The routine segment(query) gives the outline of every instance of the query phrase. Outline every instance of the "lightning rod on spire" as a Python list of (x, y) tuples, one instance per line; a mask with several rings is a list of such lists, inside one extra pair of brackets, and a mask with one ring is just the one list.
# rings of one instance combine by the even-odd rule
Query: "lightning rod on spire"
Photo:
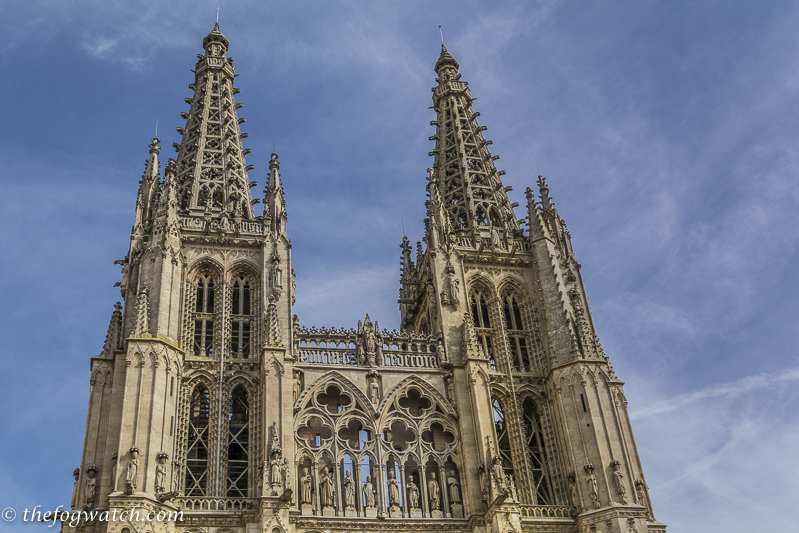
[(216, 19), (216, 23), (218, 23), (219, 19), (219, 7), (218, 5)]
[(443, 32), (442, 27), (443, 26), (439, 25), (440, 34), (441, 38), (442, 46), (444, 45)]
[(156, 122), (155, 131), (155, 137), (157, 138), (158, 123), (158, 119)]

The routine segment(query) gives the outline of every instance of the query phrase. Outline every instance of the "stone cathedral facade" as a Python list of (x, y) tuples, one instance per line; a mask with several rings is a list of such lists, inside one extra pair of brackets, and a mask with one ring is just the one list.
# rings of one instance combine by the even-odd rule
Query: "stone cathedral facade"
[[(135, 220), (120, 286), (123, 303), (115, 305), (102, 354), (91, 359), (91, 389), (83, 450), (72, 497), (74, 510), (141, 510), (141, 515), (110, 521), (85, 519), (64, 531), (92, 533), (324, 533), (359, 531), (445, 531), (454, 533), (603, 532), (665, 532), (654, 516), (621, 385), (596, 335), (580, 271), (565, 224), (553, 204), (545, 179), (538, 177), (538, 196), (528, 187), (526, 217), (518, 220), (494, 161), (473, 107), (471, 90), (458, 72), (459, 63), (443, 48), (435, 67), (433, 165), (428, 171), (424, 244), (401, 241), (400, 330), (381, 329), (366, 313), (354, 328), (305, 326), (293, 312), (295, 289), (287, 206), (277, 154), (272, 154), (262, 198), (254, 198), (244, 148), (229, 43), (217, 26), (203, 40), (187, 110), (176, 157), (161, 168), (159, 139), (153, 139), (136, 201)], [(174, 520), (145, 520), (149, 512), (183, 512)]]

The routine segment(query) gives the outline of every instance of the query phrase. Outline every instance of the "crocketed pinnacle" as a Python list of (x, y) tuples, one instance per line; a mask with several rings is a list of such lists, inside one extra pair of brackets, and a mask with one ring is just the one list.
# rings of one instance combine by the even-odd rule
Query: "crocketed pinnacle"
[(234, 87), (235, 71), (232, 58), (227, 57), (229, 42), (221, 32), (217, 23), (212, 31), (203, 40), (204, 55), (198, 55), (195, 71), (195, 82), (188, 87), (194, 90), (194, 96), (185, 100), (191, 107), (188, 114), (181, 113), (186, 120), (186, 128), (177, 128), (182, 137), (180, 145), (175, 145), (178, 152), (176, 164), (177, 177), (178, 205), (181, 210), (198, 213), (208, 210), (215, 215), (226, 213), (231, 218), (254, 219), (248, 172), (252, 167), (246, 166), (245, 155), (250, 151), (243, 148), (242, 141), (247, 135), (240, 132), (239, 125), (245, 121), (237, 117), (237, 110), (242, 105), (235, 102), (234, 95), (240, 91)]
[(459, 64), (442, 44), (441, 54), (435, 66), (438, 86), (433, 89), (433, 102), (437, 115), (435, 135), (429, 138), (436, 141), (435, 150), (430, 154), (435, 156), (435, 163), (429, 177), (430, 185), (429, 189), (431, 202), (442, 208), (449, 218), (440, 223), (445, 230), (454, 232), (475, 231), (482, 227), (512, 236), (519, 231), (519, 226), (506, 193), (511, 188), (504, 188), (500, 176), (505, 173), (497, 171), (494, 162), (499, 156), (492, 157), (487, 147), (493, 143), (485, 140), (482, 133), (487, 128), (479, 126), (476, 119), (479, 114), (472, 111), (472, 96), (467, 82), (460, 81)]

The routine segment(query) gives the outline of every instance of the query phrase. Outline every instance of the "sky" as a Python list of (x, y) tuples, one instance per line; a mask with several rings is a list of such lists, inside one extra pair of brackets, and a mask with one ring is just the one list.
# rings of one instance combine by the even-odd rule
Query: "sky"
[[(296, 311), (303, 325), (353, 327), (367, 312), (384, 327), (398, 328), (399, 246), (404, 230), (413, 242), (422, 238), (427, 167), (432, 165), (431, 89), (441, 45), (438, 24), (477, 101), (473, 103), (514, 200), (525, 206), (524, 191), (541, 172), (572, 235), (599, 337), (624, 385), (656, 517), (673, 531), (740, 532), (793, 529), (789, 511), (798, 499), (799, 359), (797, 352), (799, 232), (799, 4), (787, 1), (424, 2), (72, 1), (4, 1), (0, 55), (0, 184), (4, 200), (0, 215), (0, 354), (3, 370), (0, 374), (0, 507), (53, 509), (68, 502), (82, 444), (89, 388), (89, 358), (100, 353), (118, 291), (119, 267), (112, 263), (127, 253), (138, 184), (157, 121), (163, 161), (172, 156), (196, 56), (220, 9), (219, 21), (240, 75), (236, 80), (253, 180), (264, 186), (273, 145), (280, 157), (297, 287)], [(23, 524), (19, 518), (0, 531), (44, 531), (44, 525)]]

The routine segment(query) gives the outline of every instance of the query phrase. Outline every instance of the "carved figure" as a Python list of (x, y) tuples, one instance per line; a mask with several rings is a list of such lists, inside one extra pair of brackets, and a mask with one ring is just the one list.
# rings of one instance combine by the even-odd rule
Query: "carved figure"
[(583, 467), (588, 475), (586, 481), (589, 487), (589, 492), (594, 508), (599, 509), (601, 505), (599, 500), (597, 488), (598, 487), (596, 478), (593, 473), (594, 471), (593, 465), (589, 464)]
[(409, 501), (409, 505), (411, 509), (419, 509), (419, 489), (417, 485), (413, 481), (413, 479), (409, 477), (407, 481), (408, 497)]
[(131, 460), (128, 464), (127, 469), (127, 473), (126, 480), (134, 490), (137, 486), (137, 478), (139, 461), (138, 460), (138, 449), (134, 447), (130, 449)]
[(568, 477), (570, 485), (570, 497), (573, 508), (579, 509), (581, 508), (581, 504), (577, 488), (576, 481), (576, 477), (574, 473), (570, 473)]
[(376, 378), (373, 378), (369, 385), (370, 399), (373, 404), (377, 405), (380, 401), (379, 392), (379, 385)]
[(624, 482), (624, 476), (621, 470), (621, 463), (618, 461), (612, 461), (611, 466), (616, 480), (619, 498), (621, 504), (627, 504), (626, 497), (626, 485)]
[(364, 498), (366, 502), (366, 507), (375, 508), (375, 494), (373, 486), (371, 482), (371, 476), (367, 475), (366, 482), (363, 487), (363, 492)]
[(501, 488), (505, 486), (504, 470), (502, 466), (501, 460), (498, 456), (494, 456), (492, 460), (492, 473), (497, 486)]
[(95, 473), (96, 475), (96, 469), (94, 466), (90, 466), (86, 473), (88, 477), (86, 481), (85, 492), (85, 504), (84, 508), (88, 510), (92, 509), (94, 505), (96, 484)]
[(440, 341), (436, 348), (436, 353), (439, 366), (443, 366), (446, 362), (446, 358), (443, 344)]
[(485, 467), (481, 465), (478, 469), (481, 491), (483, 501), (487, 501), (488, 497), (488, 484), (487, 486)]
[(76, 468), (73, 472), (74, 482), (73, 487), (73, 491), (71, 501), (71, 508), (76, 509), (77, 503), (78, 481), (80, 473), (80, 469)]
[(322, 473), (322, 478), (320, 481), (320, 499), (323, 506), (331, 507), (334, 505), (335, 487), (334, 480), (327, 467), (324, 467)]
[(647, 517), (650, 521), (654, 520), (651, 511), (646, 494), (645, 490), (647, 487), (643, 480), (640, 479), (635, 481), (635, 486), (638, 499), (638, 503), (643, 506), (647, 508)]
[(345, 476), (344, 482), (345, 502), (345, 507), (350, 508), (355, 508), (355, 484), (354, 480), (351, 475), (351, 471), (347, 469)]
[(431, 472), (431, 478), (428, 482), (428, 493), (430, 501), (431, 510), (440, 510), (440, 490), (439, 485), (437, 481), (435, 472)]
[(455, 504), (459, 504), (461, 500), (460, 498), (459, 483), (456, 477), (454, 471), (450, 471), (448, 476), (447, 482), (449, 489), (449, 493), (450, 503)]
[(293, 394), (293, 398), (295, 402), (298, 398), (301, 392), (301, 388), (300, 375), (298, 372), (294, 372)]
[(272, 459), (270, 462), (270, 482), (273, 486), (275, 485), (280, 486), (282, 482), (281, 475), (281, 468), (282, 464), (281, 457), (281, 453), (280, 449), (275, 449), (272, 453)]
[(395, 475), (393, 471), (389, 471), (388, 476), (389, 505), (391, 507), (399, 507), (399, 489), (397, 480), (395, 479)]
[(166, 454), (162, 453), (158, 455), (157, 460), (155, 482), (155, 488), (156, 494), (158, 494), (166, 492), (165, 484), (166, 476), (166, 469), (165, 462), (167, 458)]
[(300, 503), (307, 504), (312, 504), (313, 484), (313, 480), (306, 466), (303, 470), (303, 475), (300, 481), (301, 485)]
[(501, 245), (500, 237), (498, 231), (494, 228), (492, 228), (491, 231), (490, 235), (491, 239), (491, 244), (492, 248), (499, 248)]

